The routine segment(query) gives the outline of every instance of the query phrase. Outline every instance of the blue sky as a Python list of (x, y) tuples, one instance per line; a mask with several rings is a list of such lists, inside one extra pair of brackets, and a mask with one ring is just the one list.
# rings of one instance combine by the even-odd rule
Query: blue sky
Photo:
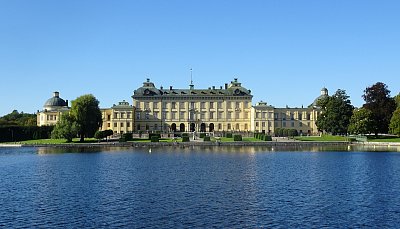
[(309, 105), (319, 94), (322, 87), (327, 87), (332, 95), (338, 88), (346, 90), (354, 106), (360, 106), (364, 103), (361, 97), (365, 88), (379, 81), (386, 83), (394, 96), (400, 92), (400, 1), (336, 0), (297, 1), (291, 0), (234, 1), (230, 0), (212, 1), (177, 0), (109, 1), (72, 0), (65, 1), (43, 0), (34, 1), (28, 0), (0, 1), (0, 116), (9, 113), (15, 109), (29, 113), (42, 109), (43, 103), (52, 96), (52, 91), (60, 91), (62, 98), (72, 100), (81, 95), (91, 93), (97, 97), (102, 107), (109, 107), (121, 100), (131, 101), (132, 92), (148, 77), (158, 86), (181, 88), (187, 88), (190, 81), (190, 68), (193, 68), (193, 78), (196, 89), (223, 85), (236, 77), (254, 94), (253, 103), (262, 100), (277, 107), (297, 107)]

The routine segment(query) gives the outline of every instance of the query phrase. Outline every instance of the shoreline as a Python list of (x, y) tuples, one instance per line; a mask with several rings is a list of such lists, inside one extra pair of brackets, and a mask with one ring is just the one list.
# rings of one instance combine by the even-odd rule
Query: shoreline
[(268, 147), (296, 148), (309, 147), (346, 147), (350, 149), (351, 147), (384, 148), (398, 147), (398, 151), (400, 151), (400, 142), (355, 142), (333, 141), (328, 142), (320, 141), (306, 142), (308, 141), (269, 141), (265, 142), (259, 141), (261, 142), (117, 142), (85, 143), (74, 143), (52, 144), (28, 144), (14, 143), (0, 144), (0, 148), (34, 147), (35, 148), (81, 148), (110, 147), (142, 148), (176, 147), (216, 147), (223, 146), (246, 147), (250, 147), (252, 146), (259, 147), (263, 146)]

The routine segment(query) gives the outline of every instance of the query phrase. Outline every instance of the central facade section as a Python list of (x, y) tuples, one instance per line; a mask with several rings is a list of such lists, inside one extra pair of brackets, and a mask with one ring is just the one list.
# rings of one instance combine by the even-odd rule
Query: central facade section
[(206, 89), (195, 89), (193, 84), (189, 85), (189, 89), (176, 89), (171, 86), (166, 89), (162, 87), (156, 88), (153, 82), (148, 79), (143, 84), (143, 86), (134, 91), (133, 97), (133, 104), (136, 108), (136, 131), (143, 131), (180, 132), (211, 132), (234, 131), (241, 132), (250, 131), (250, 117), (252, 105), (252, 98), (251, 91), (243, 87), (236, 77), (235, 79), (228, 84), (218, 87), (213, 86)]

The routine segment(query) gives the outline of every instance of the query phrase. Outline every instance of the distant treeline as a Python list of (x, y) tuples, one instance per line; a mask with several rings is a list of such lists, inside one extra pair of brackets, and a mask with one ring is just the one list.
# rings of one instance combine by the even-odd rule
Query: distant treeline
[(42, 127), (34, 126), (3, 126), (1, 127), (0, 128), (0, 142), (15, 142), (36, 139), (47, 139), (51, 137), (51, 133), (54, 127), (55, 126), (40, 126)]

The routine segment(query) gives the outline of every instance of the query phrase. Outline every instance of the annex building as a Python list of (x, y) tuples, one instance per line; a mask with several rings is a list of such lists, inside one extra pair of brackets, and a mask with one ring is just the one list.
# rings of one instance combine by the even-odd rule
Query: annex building
[[(125, 101), (120, 102), (110, 108), (101, 108), (103, 120), (101, 130), (111, 129), (116, 135), (133, 132), (206, 132), (210, 133), (219, 132), (264, 132), (272, 135), (277, 128), (296, 129), (299, 134), (308, 135), (318, 134), (316, 122), (321, 109), (317, 106), (317, 101), (322, 98), (328, 96), (328, 91), (325, 87), (321, 89), (321, 93), (310, 106), (298, 108), (277, 108), (261, 101), (253, 105), (251, 90), (244, 87), (235, 77), (231, 82), (218, 87), (212, 86), (206, 89), (197, 89), (192, 82), (187, 89), (179, 89), (172, 86), (165, 88), (161, 87), (157, 88), (155, 84), (148, 79), (132, 94), (133, 106)], [(55, 91), (53, 97), (47, 100), (42, 110), (37, 113), (37, 126), (48, 125), (55, 125), (63, 113), (69, 111), (68, 102), (59, 97), (59, 93)]]

